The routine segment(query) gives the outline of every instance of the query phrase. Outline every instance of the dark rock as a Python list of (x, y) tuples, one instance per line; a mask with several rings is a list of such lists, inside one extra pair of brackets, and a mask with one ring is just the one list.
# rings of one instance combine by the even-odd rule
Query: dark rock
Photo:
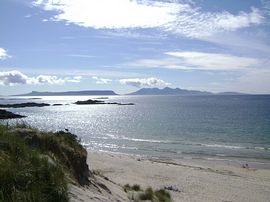
[(83, 101), (79, 101), (75, 102), (75, 104), (80, 105), (84, 105), (99, 104), (107, 104), (103, 101), (98, 100), (94, 100), (88, 99), (90, 100)]
[(26, 117), (18, 114), (15, 114), (11, 112), (5, 110), (1, 110), (0, 108), (0, 119), (8, 119), (17, 118), (21, 118)]
[(97, 99), (110, 99), (107, 97), (97, 97), (99, 98), (94, 98)]
[(0, 108), (17, 108), (32, 107), (39, 107), (50, 106), (50, 104), (44, 103), (39, 103), (31, 102), (29, 102), (27, 103), (10, 104), (2, 104), (1, 103)]
[(73, 104), (84, 105), (90, 105), (99, 104), (103, 104), (118, 105), (134, 105), (134, 103), (126, 103), (110, 102), (106, 102), (99, 100), (94, 100), (88, 99), (90, 100), (82, 101), (78, 101)]
[(64, 104), (54, 104), (51, 106), (62, 106)]

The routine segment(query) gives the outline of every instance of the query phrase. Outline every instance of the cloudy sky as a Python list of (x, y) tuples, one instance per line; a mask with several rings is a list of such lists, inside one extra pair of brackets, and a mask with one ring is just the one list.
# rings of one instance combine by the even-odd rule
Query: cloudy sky
[(214, 92), (235, 91), (250, 93), (270, 93), (270, 0), (139, 0), (0, 0), (0, 95), (14, 94), (28, 92), (33, 90), (44, 91), (87, 90), (96, 89), (111, 89), (119, 93), (125, 93), (137, 90), (142, 87), (176, 87), (188, 89), (205, 90)]

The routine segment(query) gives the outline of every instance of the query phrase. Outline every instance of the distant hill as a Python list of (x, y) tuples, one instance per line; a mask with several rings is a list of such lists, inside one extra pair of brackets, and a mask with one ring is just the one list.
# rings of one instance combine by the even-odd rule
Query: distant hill
[(15, 95), (13, 96), (72, 96), (89, 95), (117, 95), (114, 91), (108, 90), (91, 90), (87, 91), (76, 91), (58, 92), (43, 92), (33, 91), (29, 93), (25, 94)]
[(173, 88), (166, 87), (162, 89), (156, 88), (143, 88), (135, 92), (128, 94), (129, 95), (211, 95), (214, 93), (203, 91), (189, 90), (177, 88), (173, 89)]
[(246, 95), (248, 94), (236, 92), (220, 92), (222, 93), (217, 93), (217, 95)]

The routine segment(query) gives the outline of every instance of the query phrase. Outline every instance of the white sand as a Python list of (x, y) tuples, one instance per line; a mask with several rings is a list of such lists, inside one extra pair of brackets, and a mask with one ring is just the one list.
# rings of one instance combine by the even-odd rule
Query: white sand
[[(73, 189), (73, 193), (82, 199), (76, 201), (128, 201), (126, 194), (120, 187), (126, 184), (138, 184), (145, 188), (150, 186), (156, 189), (166, 186), (172, 186), (179, 189), (181, 192), (173, 191), (170, 192), (175, 202), (181, 201), (212, 202), (227, 202), (231, 201), (236, 202), (270, 202), (270, 169), (247, 169), (241, 168), (241, 164), (233, 166), (219, 163), (197, 162), (191, 160), (178, 162), (174, 164), (163, 162), (154, 162), (149, 160), (139, 159), (134, 156), (94, 152), (89, 151), (88, 158), (88, 162), (90, 169), (100, 173), (101, 175), (105, 176), (110, 180), (95, 176), (110, 189), (112, 193), (101, 192), (94, 192), (95, 198), (93, 198), (93, 192), (90, 187), (88, 190), (79, 190)], [(89, 195), (87, 199), (87, 194)]]

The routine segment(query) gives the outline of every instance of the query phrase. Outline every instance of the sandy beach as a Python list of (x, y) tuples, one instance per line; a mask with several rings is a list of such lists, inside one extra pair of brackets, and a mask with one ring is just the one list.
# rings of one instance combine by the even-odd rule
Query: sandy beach
[(138, 184), (144, 188), (151, 186), (155, 189), (167, 187), (173, 187), (170, 191), (173, 201), (178, 202), (182, 201), (193, 202), (214, 202), (218, 201), (227, 202), (268, 202), (270, 198), (270, 170), (262, 168), (242, 168), (240, 163), (232, 165), (228, 163), (207, 162), (191, 161), (193, 160), (174, 161), (154, 160), (140, 158), (142, 157), (119, 154), (88, 151), (88, 164), (92, 172), (95, 172), (95, 178), (106, 186), (109, 190), (105, 194), (100, 191), (91, 194), (91, 188), (87, 189), (78, 190), (74, 192), (80, 200), (93, 201), (129, 201), (125, 192), (120, 188), (126, 184)]

